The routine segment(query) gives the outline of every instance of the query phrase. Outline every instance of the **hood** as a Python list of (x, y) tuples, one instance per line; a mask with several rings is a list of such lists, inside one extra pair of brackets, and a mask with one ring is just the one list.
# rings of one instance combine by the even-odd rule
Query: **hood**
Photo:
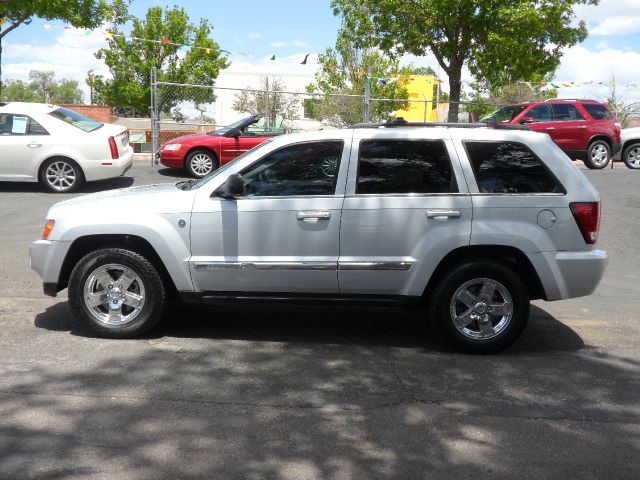
[(630, 128), (622, 129), (621, 132), (621, 137), (622, 141), (624, 141), (630, 139), (640, 138), (640, 127), (633, 127), (635, 128)]

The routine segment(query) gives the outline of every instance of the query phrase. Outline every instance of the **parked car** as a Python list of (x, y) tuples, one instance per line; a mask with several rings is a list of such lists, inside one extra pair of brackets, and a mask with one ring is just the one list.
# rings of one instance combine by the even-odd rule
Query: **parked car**
[(640, 169), (640, 127), (631, 128), (623, 129), (621, 133), (622, 146), (621, 153), (621, 158), (627, 167), (633, 169)]
[(493, 121), (514, 124), (526, 124), (534, 131), (548, 133), (551, 137), (571, 159), (582, 159), (587, 168), (600, 169), (608, 165), (612, 157), (621, 149), (620, 125), (605, 104), (596, 101), (586, 100), (552, 99), (541, 102), (532, 102), (503, 107), (480, 121)]
[(0, 104), (0, 181), (39, 182), (47, 190), (58, 193), (68, 193), (76, 190), (86, 181), (100, 180), (120, 176), (132, 166), (133, 150), (130, 146), (127, 130), (121, 126), (100, 123), (66, 108), (53, 105), (34, 103), (11, 102)]
[(245, 152), (273, 137), (275, 134), (266, 134), (264, 130), (254, 131), (250, 127), (258, 122), (262, 118), (256, 115), (245, 118), (228, 126), (207, 133), (183, 136), (172, 139), (161, 146), (159, 154), (161, 164), (171, 168), (186, 169), (190, 175), (196, 178), (203, 178), (218, 168)]
[(426, 306), (426, 315), (455, 347), (474, 352), (494, 352), (514, 342), (526, 326), (530, 299), (558, 300), (591, 294), (598, 285), (607, 263), (607, 252), (595, 248), (600, 222), (600, 194), (546, 134), (498, 127), (494, 128), (355, 128), (284, 135), (266, 142), (202, 180), (132, 188), (77, 198), (53, 205), (46, 215), (42, 237), (30, 246), (31, 267), (43, 278), (45, 293), (52, 296), (67, 287), (73, 314), (99, 335), (120, 338), (140, 336), (158, 324), (170, 294), (195, 303), (292, 301), (323, 304), (348, 302), (381, 305)]

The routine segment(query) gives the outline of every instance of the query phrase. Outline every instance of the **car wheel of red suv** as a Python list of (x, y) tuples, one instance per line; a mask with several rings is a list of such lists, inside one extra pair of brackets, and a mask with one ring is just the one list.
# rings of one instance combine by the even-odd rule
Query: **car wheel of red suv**
[(608, 143), (603, 140), (595, 140), (589, 145), (586, 158), (584, 162), (587, 167), (591, 169), (601, 169), (607, 166), (611, 160), (611, 149)]

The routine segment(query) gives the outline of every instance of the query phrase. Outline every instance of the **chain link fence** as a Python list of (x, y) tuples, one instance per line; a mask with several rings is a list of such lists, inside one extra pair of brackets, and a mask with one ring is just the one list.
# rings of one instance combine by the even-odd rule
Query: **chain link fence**
[[(374, 122), (383, 122), (399, 117), (416, 121), (447, 122), (450, 102), (431, 99), (416, 100), (410, 99), (386, 99), (370, 98), (366, 95), (340, 95), (258, 89), (218, 87), (164, 82), (158, 82), (152, 77), (152, 114), (151, 125), (152, 151), (155, 156), (163, 143), (182, 135), (202, 133), (228, 125), (250, 115), (260, 115), (262, 120), (249, 128), (257, 132), (278, 133), (325, 128), (339, 128), (365, 121)], [(470, 116), (462, 108), (470, 103), (459, 101), (460, 111), (458, 122), (470, 122)]]

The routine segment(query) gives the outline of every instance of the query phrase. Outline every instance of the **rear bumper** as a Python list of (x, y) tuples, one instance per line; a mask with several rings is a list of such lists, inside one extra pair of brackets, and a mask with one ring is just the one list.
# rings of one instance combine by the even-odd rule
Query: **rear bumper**
[(108, 159), (96, 161), (92, 163), (90, 168), (85, 168), (85, 177), (87, 181), (101, 180), (118, 177), (122, 175), (131, 168), (133, 161), (133, 150), (130, 146), (126, 152), (117, 159)]
[(594, 292), (601, 280), (608, 262), (608, 253), (603, 250), (589, 250), (591, 251), (568, 252), (544, 252), (527, 255), (537, 272), (545, 292), (545, 300), (552, 301), (589, 295)]

